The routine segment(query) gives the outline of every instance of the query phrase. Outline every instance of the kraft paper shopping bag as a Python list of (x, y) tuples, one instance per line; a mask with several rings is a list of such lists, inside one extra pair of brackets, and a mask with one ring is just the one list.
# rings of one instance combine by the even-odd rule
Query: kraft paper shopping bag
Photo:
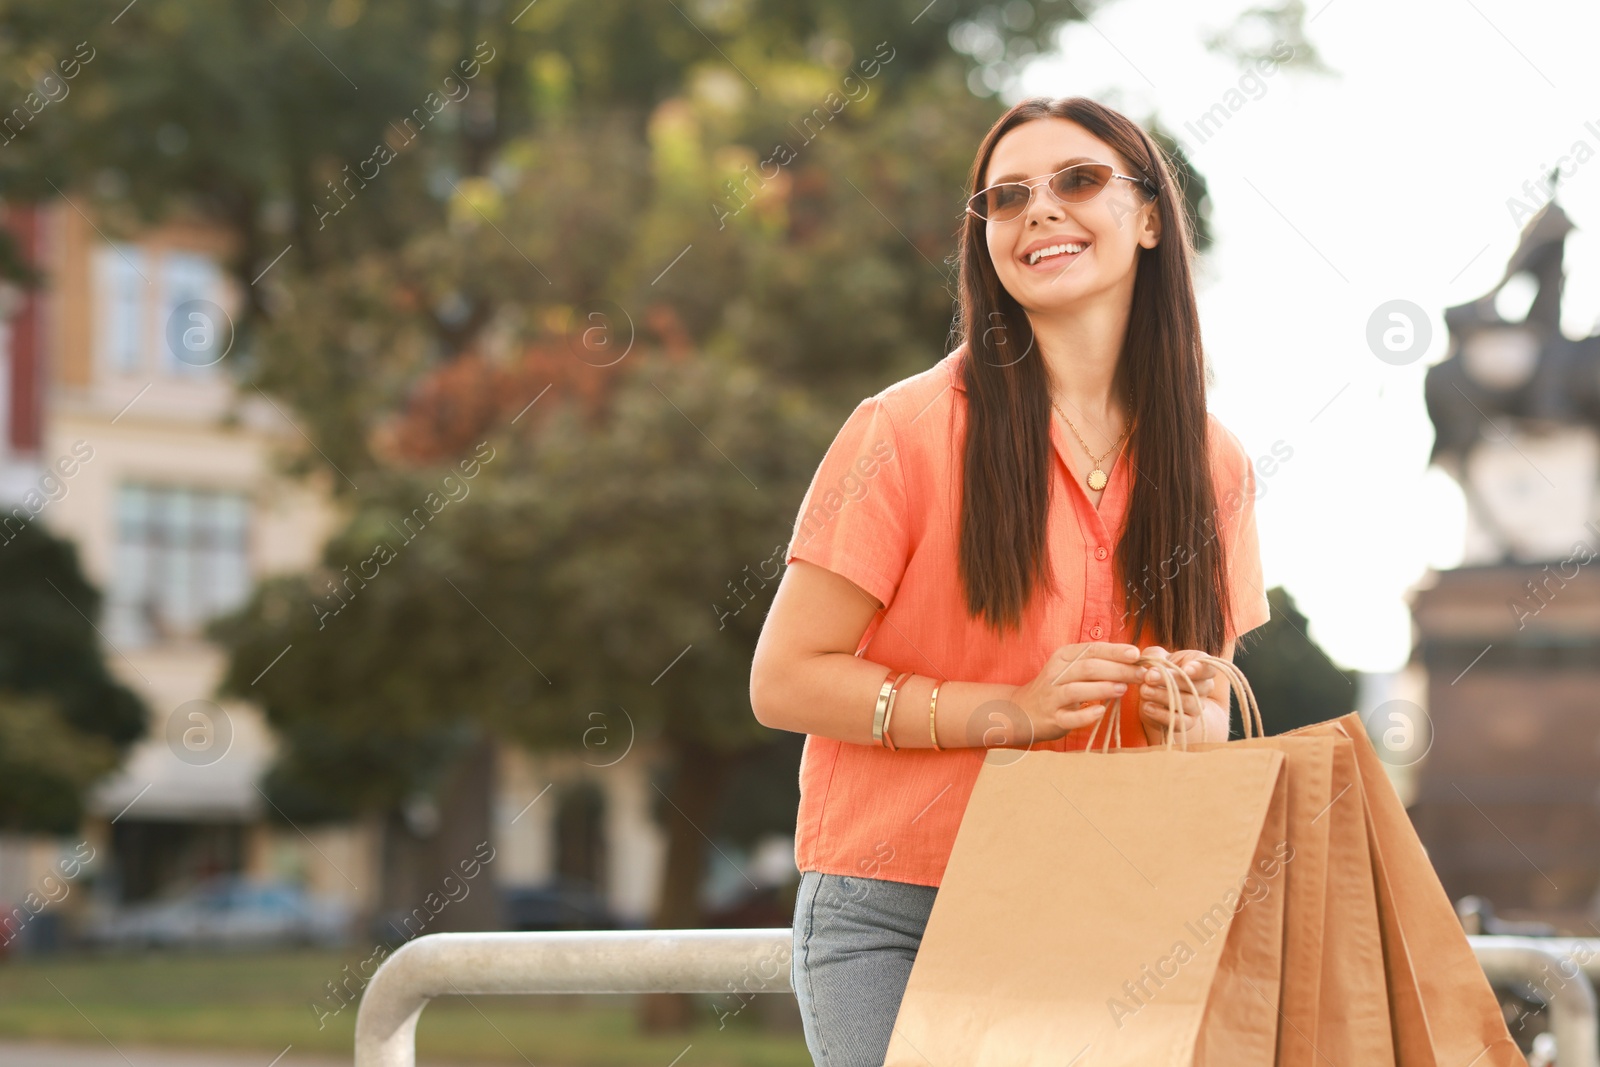
[[(1247, 739), (1227, 744), (1281, 746), (1290, 758), (1285, 770), (1290, 780), (1290, 839), (1296, 860), (1290, 867), (1284, 950), (1285, 978), (1279, 1047), (1280, 1064), (1355, 1064), (1394, 1067), (1395, 1057), (1374, 874), (1368, 847), (1367, 816), (1351, 740), (1338, 731), (1265, 737), (1259, 706), (1243, 672), (1228, 660), (1209, 659), (1225, 676), (1238, 700)], [(1323, 743), (1314, 756), (1304, 746), (1309, 740)]]
[[(1283, 893), (1283, 906), (1277, 1064), (1281, 1067), (1313, 1067), (1318, 1061), (1316, 1034), (1321, 1004), (1324, 926), (1329, 878), (1328, 809), (1332, 796), (1335, 739), (1318, 737), (1294, 738), (1270, 737), (1191, 745), (1190, 751), (1207, 751), (1222, 747), (1275, 749), (1284, 752), (1287, 801), (1282, 870), (1277, 891)], [(1247, 990), (1246, 1004), (1264, 1010), (1263, 1000)], [(1386, 1001), (1377, 989), (1377, 1003), (1385, 1010), (1384, 1031), (1387, 1036)], [(1358, 813), (1356, 826), (1363, 848), (1366, 837)], [(1368, 905), (1376, 908), (1369, 890)], [(1375, 920), (1371, 936), (1376, 946)]]
[[(924, 1067), (929, 1060), (972, 1067), (1090, 1064), (1192, 1065), (1196, 1061), (1267, 1066), (1273, 1062), (1277, 1005), (1242, 1012), (1235, 993), (1214, 1004), (1212, 993), (1226, 954), (1230, 968), (1259, 968), (1255, 983), (1262, 994), (1275, 998), (1281, 958), (1281, 924), (1262, 933), (1236, 917), (1262, 903), (1253, 890), (1273, 867), (1272, 847), (1283, 839), (1286, 795), (1281, 751), (1242, 749), (1216, 752), (1142, 751), (1135, 757), (1119, 752), (990, 751), (980, 770), (899, 1008), (884, 1067)], [(1230, 930), (1251, 935), (1229, 953)]]
[(1356, 765), (1355, 776), (1363, 795), (1368, 841), (1377, 900), (1397, 1064), (1401, 1067), (1450, 1067), (1470, 1063), (1475, 1067), (1525, 1067), (1525, 1061), (1510, 1035), (1501, 1010), (1453, 908), (1370, 739), (1358, 713), (1291, 731), (1295, 734), (1336, 733), (1350, 739)]
[(1327, 823), (1329, 838), (1328, 884), (1325, 900), (1321, 996), (1314, 1044), (1321, 1062), (1395, 1067), (1396, 1056), (1374, 874), (1370, 853), (1366, 807), (1352, 743), (1341, 735), (1336, 738), (1332, 778), (1333, 796), (1320, 821)]
[(1289, 768), (1286, 760), (1247, 875), (1243, 883), (1204, 1010), (1192, 1060), (1195, 1067), (1232, 1067), (1243, 1064), (1276, 1065), (1280, 1024), (1286, 893), (1284, 882), (1293, 853), (1288, 841)]

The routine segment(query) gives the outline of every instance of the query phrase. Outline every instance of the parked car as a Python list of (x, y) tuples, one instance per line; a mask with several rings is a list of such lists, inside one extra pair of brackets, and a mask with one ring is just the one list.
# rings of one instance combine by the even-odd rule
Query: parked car
[(586, 883), (558, 880), (548, 885), (536, 887), (517, 887), (502, 889), (502, 904), (505, 929), (521, 931), (572, 930), (601, 930), (616, 929), (617, 925), (606, 904), (603, 894)]
[(293, 944), (337, 945), (348, 938), (354, 909), (338, 899), (311, 894), (292, 883), (251, 881), (234, 875), (216, 877), (157, 901), (121, 907), (89, 923), (84, 936), (93, 943), (110, 946), (145, 947), (211, 946), (233, 947)]

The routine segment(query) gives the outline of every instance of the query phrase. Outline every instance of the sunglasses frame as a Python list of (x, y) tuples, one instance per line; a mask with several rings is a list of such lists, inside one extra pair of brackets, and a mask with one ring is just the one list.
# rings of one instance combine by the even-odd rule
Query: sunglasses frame
[[(1042, 185), (1059, 204), (1079, 204), (1091, 202), (1109, 187), (1110, 179), (1089, 197), (1079, 201), (1065, 201), (1053, 190), (1053, 181), (1061, 174), (1083, 167), (1111, 167), (1110, 163), (1090, 162), (1077, 163), (1052, 173), (1020, 181), (997, 183), (976, 192), (966, 201), (965, 212), (982, 221), (1009, 222), (1021, 217), (1030, 207), (1035, 190)], [(973, 207), (980, 197), (994, 189), (1018, 185), (1028, 188), (1028, 198), (1016, 215), (1003, 220), (995, 220), (978, 213)], [(1111, 178), (1129, 180), (1154, 197), (1157, 191), (1149, 179), (1138, 178), (1118, 173), (1113, 168)]]

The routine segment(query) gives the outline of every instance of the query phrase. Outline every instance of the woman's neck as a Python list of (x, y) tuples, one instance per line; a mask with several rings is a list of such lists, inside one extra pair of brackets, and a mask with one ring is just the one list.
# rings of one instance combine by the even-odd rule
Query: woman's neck
[(1097, 439), (1110, 443), (1123, 432), (1131, 415), (1126, 385), (1118, 382), (1118, 371), (1127, 315), (1097, 314), (1091, 313), (1033, 319), (1035, 343), (1044, 359), (1052, 400), (1093, 446)]

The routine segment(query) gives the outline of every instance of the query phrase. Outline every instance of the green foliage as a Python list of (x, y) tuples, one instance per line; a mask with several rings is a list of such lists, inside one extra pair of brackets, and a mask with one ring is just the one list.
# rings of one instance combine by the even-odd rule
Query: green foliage
[[(882, 40), (897, 53), (882, 82), (897, 89), (952, 61), (947, 38), (953, 22), (983, 21), (1001, 57), (1032, 54), (1078, 11), (1069, 4), (1044, 6), (1022, 21), (1011, 3), (1005, 20), (983, 0), (944, 0), (919, 12), (920, 4), (858, 4), (845, 0), (639, 5), (628, 0), (546, 0), (513, 14), (498, 3), (409, 0), (218, 4), (200, 0), (143, 0), (121, 12), (48, 0), (8, 0), (0, 9), (0, 67), (12, 72), (7, 91), (20, 105), (42, 74), (56, 72), (60, 100), (46, 105), (7, 146), (0, 164), (0, 188), (27, 199), (52, 197), (63, 186), (85, 186), (108, 211), (132, 203), (148, 219), (186, 208), (223, 223), (242, 239), (234, 270), (247, 282), (287, 243), (295, 245), (293, 269), (321, 269), (374, 246), (391, 248), (440, 218), (437, 192), (446, 178), (484, 173), (504, 144), (584, 111), (645, 118), (659, 102), (682, 93), (693, 76), (709, 67), (735, 72), (753, 95), (780, 94), (782, 68), (804, 66), (837, 78)], [(474, 56), (481, 42), (490, 56), (457, 104), (447, 103), (396, 165), (354, 196), (353, 218), (326, 225), (318, 210), (336, 183), (432, 93), (451, 96), (443, 81)], [(90, 59), (64, 83), (57, 67), (83, 45)], [(252, 289), (252, 312), (267, 311)]]
[[(68, 191), (115, 235), (127, 228), (130, 204), (148, 219), (183, 211), (220, 223), (238, 239), (231, 267), (246, 297), (233, 371), (288, 404), (340, 476), (336, 493), (360, 483), (369, 432), (423, 370), (492, 335), (509, 344), (543, 335), (594, 301), (610, 299), (635, 316), (656, 304), (670, 305), (690, 344), (746, 354), (795, 382), (827, 391), (840, 406), (922, 366), (948, 342), (955, 294), (951, 256), (969, 154), (1000, 106), (968, 90), (972, 69), (1016, 63), (1044, 46), (1063, 22), (1081, 17), (1072, 5), (941, 0), (938, 5), (761, 2), (648, 6), (546, 0), (515, 13), (484, 3), (289, 3), (259, 8), (184, 0), (144, 0), (118, 15), (40, 0), (0, 4), (0, 46), (17, 98), (84, 43), (93, 56), (0, 155), (0, 189), (27, 199)], [(780, 142), (794, 151), (759, 203), (724, 225), (731, 181), (743, 189)], [(392, 143), (397, 157), (363, 180), (379, 143)], [(417, 131), (406, 124), (426, 100), (441, 109)]]
[[(455, 467), (413, 472), (367, 486), (351, 519), (328, 544), (319, 573), (265, 582), (244, 608), (212, 629), (231, 654), (224, 692), (260, 701), (291, 754), (271, 781), (291, 818), (333, 817), (432, 791), (477, 728), (536, 745), (576, 748), (598, 741), (597, 723), (620, 752), (631, 729), (640, 741), (677, 736), (722, 751), (738, 751), (771, 738), (749, 713), (746, 681), (763, 608), (729, 612), (731, 585), (754, 573), (776, 574), (797, 502), (834, 428), (799, 391), (775, 388), (747, 367), (641, 357), (622, 382), (607, 416), (591, 427), (571, 408), (556, 409), (525, 436), (500, 426), (472, 479)], [(770, 594), (771, 582), (755, 582), (744, 596)]]
[[(302, 237), (301, 256), (336, 247), (306, 240), (315, 219), (311, 201), (392, 119), (404, 114), (432, 89), (432, 68), (455, 60), (424, 59), (429, 38), (445, 45), (451, 22), (439, 5), (418, 1), (364, 5), (357, 23), (335, 28), (323, 17), (308, 17), (308, 4), (242, 5), (180, 0), (143, 0), (120, 14), (98, 5), (57, 4), (48, 0), (10, 0), (0, 12), (0, 51), (11, 74), (4, 92), (19, 103), (46, 71), (65, 84), (6, 148), (0, 171), (9, 195), (44, 199), (63, 189), (92, 193), (107, 207), (131, 203), (148, 219), (192, 208), (239, 231), (247, 254), (259, 253), (270, 229)], [(68, 80), (58, 65), (78, 55), (82, 67)], [(408, 184), (390, 181), (375, 197), (401, 195)]]
[[(273, 579), (215, 632), (231, 656), (223, 691), (262, 703), (285, 745), (270, 790), (292, 818), (330, 817), (395, 805), (438, 786), (456, 757), (482, 731), (539, 745), (580, 746), (599, 715), (614, 730), (621, 712), (641, 736), (742, 753), (771, 740), (749, 712), (747, 676), (771, 581), (736, 615), (719, 606), (787, 542), (799, 500), (827, 443), (858, 399), (931, 364), (952, 345), (955, 241), (972, 153), (1003, 105), (982, 92), (1084, 15), (1072, 3), (814, 0), (477, 2), (473, 0), (284, 0), (260, 6), (189, 0), (143, 0), (120, 13), (46, 0), (0, 3), (0, 54), (13, 96), (85, 41), (96, 55), (0, 154), (0, 186), (13, 198), (72, 196), (114, 237), (135, 220), (186, 213), (224, 226), (237, 243), (229, 267), (246, 297), (232, 373), (289, 408), (315, 447), (287, 460), (292, 471), (325, 475), (347, 516), (316, 574)], [(576, 361), (598, 330), (627, 357), (588, 378), (604, 402), (591, 417), (566, 379), (522, 421), (488, 428), (498, 456), (411, 541), (393, 532), (446, 474), (398, 465), (379, 443), (422, 384), (467, 357), (522, 374), (529, 353), (569, 347)], [(1203, 182), (1185, 166), (1185, 188), (1205, 246)], [(396, 557), (371, 570), (379, 541)], [(370, 574), (328, 599), (347, 573)], [(371, 177), (381, 143), (395, 153)], [(452, 75), (459, 99), (437, 102)]]
[[(217, 1062), (205, 1053), (219, 1049), (240, 1049), (226, 1061), (256, 1058), (265, 1066), (290, 1043), (296, 1056), (349, 1060), (354, 1037), (357, 1006), (319, 1017), (310, 1005), (332, 995), (325, 988), (375, 952), (369, 940), (336, 950), (206, 953), (155, 953), (12, 957), (0, 969), (0, 1036), (10, 1043), (37, 1042), (191, 1049), (185, 1060)], [(556, 1063), (571, 1067), (636, 1067), (640, 1064), (668, 1065), (692, 1041), (696, 1067), (810, 1067), (812, 1062), (799, 1031), (762, 1032), (763, 998), (724, 993), (696, 995), (696, 1031), (689, 1035), (640, 1033), (633, 1014), (639, 995), (444, 996), (431, 1001), (416, 1028), (419, 1061), (488, 1066)]]
[[(1279, 586), (1267, 591), (1271, 616), (1267, 623), (1244, 638), (1236, 652), (1235, 661), (1246, 676), (1260, 708), (1267, 733), (1271, 735), (1338, 717), (1357, 708), (1356, 672), (1336, 667), (1308, 636), (1306, 616), (1298, 610), (1289, 594)], [(1235, 707), (1232, 736), (1242, 736), (1242, 727)]]
[[(252, 368), (262, 388), (289, 401), (324, 454), (304, 456), (300, 470), (336, 463), (352, 517), (328, 548), (321, 577), (274, 582), (217, 632), (232, 655), (227, 691), (263, 701), (287, 753), (267, 785), (294, 819), (395, 805), (436, 788), (463, 738), (479, 728), (532, 744), (576, 747), (595, 737), (683, 740), (732, 754), (772, 741), (748, 711), (748, 670), (761, 620), (776, 574), (800, 498), (831, 436), (858, 398), (924, 366), (947, 340), (953, 285), (947, 269), (971, 147), (993, 119), (993, 106), (971, 97), (951, 59), (891, 104), (886, 86), (899, 54), (806, 144), (787, 123), (823, 105), (841, 73), (817, 62), (750, 63), (767, 92), (736, 91), (724, 65), (689, 71), (685, 95), (658, 106), (641, 129), (629, 112), (569, 104), (532, 133), (506, 139), (484, 176), (454, 179), (436, 223), (420, 217), (397, 248), (372, 247), (335, 271), (284, 271)], [(525, 347), (577, 341), (601, 305), (625, 359), (601, 373), (609, 400), (593, 420), (556, 392), (517, 428), (495, 426), (497, 457), (472, 484), (471, 495), (409, 544), (386, 534), (440, 473), (388, 470), (372, 450), (377, 428), (406, 402), (417, 379), (466, 349), (512, 367)], [(398, 555), (335, 616), (319, 619), (312, 603), (329, 598), (328, 577), (356, 569), (386, 535)], [(782, 172), (730, 200), (726, 185), (769, 156), (780, 138), (795, 150)], [(261, 669), (288, 646), (292, 650), (253, 686)]]
[(0, 828), (14, 831), (68, 833), (76, 829), (83, 812), (83, 793), (97, 778), (114, 768), (120, 756), (145, 730), (146, 710), (132, 691), (112, 678), (103, 662), (99, 636), (89, 620), (97, 615), (101, 597), (80, 571), (75, 548), (30, 521), (0, 546)]

